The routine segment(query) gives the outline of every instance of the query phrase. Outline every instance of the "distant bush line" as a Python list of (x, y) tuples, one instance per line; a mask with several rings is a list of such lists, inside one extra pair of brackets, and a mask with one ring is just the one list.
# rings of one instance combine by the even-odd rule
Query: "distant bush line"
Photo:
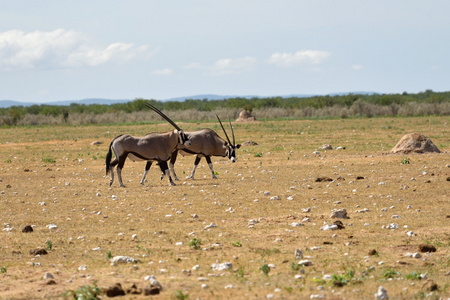
[(204, 121), (215, 120), (215, 113), (223, 117), (227, 115), (232, 119), (237, 118), (241, 110), (245, 109), (250, 111), (258, 119), (295, 118), (338, 118), (361, 117), (394, 116), (409, 116), (450, 115), (450, 92), (435, 92), (431, 90), (414, 94), (377, 94), (365, 95), (353, 94), (334, 96), (319, 96), (304, 98), (299, 97), (244, 98), (231, 98), (223, 100), (196, 100), (190, 99), (180, 102), (175, 101), (163, 102), (154, 100), (138, 99), (125, 103), (106, 105), (93, 104), (87, 105), (74, 103), (67, 106), (46, 105), (14, 106), (7, 108), (0, 108), (0, 126), (23, 126), (69, 124), (74, 125), (116, 123), (134, 123), (162, 121), (158, 115), (150, 112), (145, 103), (149, 102), (163, 111), (174, 120), (191, 121)]

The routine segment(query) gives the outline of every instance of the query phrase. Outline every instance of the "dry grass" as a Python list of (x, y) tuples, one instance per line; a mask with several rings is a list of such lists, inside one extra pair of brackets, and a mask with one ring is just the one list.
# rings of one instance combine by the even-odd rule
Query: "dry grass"
[[(204, 160), (196, 173), (196, 180), (185, 180), (172, 187), (159, 179), (159, 170), (153, 167), (143, 188), (139, 183), (145, 164), (127, 161), (123, 173), (125, 188), (119, 188), (117, 180), (111, 188), (105, 175), (104, 160), (111, 139), (122, 132), (140, 136), (150, 131), (165, 131), (170, 129), (167, 124), (111, 127), (103, 126), (13, 128), (3, 129), (0, 138), (0, 223), (12, 226), (12, 232), (0, 231), (0, 268), (0, 299), (58, 298), (64, 291), (75, 290), (84, 285), (107, 287), (117, 282), (129, 287), (133, 282), (142, 287), (146, 275), (154, 274), (163, 287), (162, 293), (153, 299), (170, 299), (189, 295), (189, 299), (261, 299), (272, 293), (275, 299), (297, 299), (315, 294), (325, 295), (327, 299), (372, 299), (379, 285), (383, 285), (393, 299), (421, 298), (430, 293), (421, 288), (425, 281), (406, 278), (412, 272), (425, 274), (439, 285), (435, 296), (449, 296), (450, 245), (449, 220), (450, 134), (446, 117), (306, 121), (281, 121), (234, 124), (237, 142), (252, 140), (260, 144), (238, 150), (238, 163), (232, 164), (224, 158), (212, 158), (219, 179), (214, 181)], [(428, 155), (408, 155), (409, 164), (402, 164), (403, 155), (385, 155), (403, 135), (412, 132), (419, 132), (429, 137), (443, 153)], [(334, 222), (328, 217), (334, 208), (346, 208), (351, 219), (342, 220), (346, 229), (335, 231), (321, 231), (320, 226)], [(107, 258), (108, 252), (114, 255), (128, 255), (142, 260), (140, 264), (111, 266)], [(435, 244), (437, 252), (416, 259), (403, 256), (407, 252), (418, 252), (418, 244)], [(194, 157), (180, 158), (175, 167), (180, 178), (191, 173)], [(352, 270), (354, 274), (342, 288), (321, 279), (327, 274), (340, 278)], [(294, 252), (298, 247), (313, 262), (312, 266), (297, 268)], [(48, 239), (53, 246), (48, 255), (36, 257), (28, 253), (35, 248), (46, 248)], [(187, 131), (209, 126), (221, 134), (216, 124), (179, 124)], [(213, 271), (210, 265), (217, 262), (232, 262), (233, 270)], [(313, 152), (326, 142), (346, 149)], [(46, 271), (54, 274), (56, 285), (47, 285), (42, 278)], [(196, 250), (188, 246), (193, 238), (200, 239), (204, 249)], [(265, 264), (275, 264), (266, 276), (259, 268)], [(316, 177), (329, 176), (335, 182), (315, 182)], [(21, 233), (26, 224), (35, 225), (33, 233)], [(311, 220), (300, 227), (290, 226), (294, 222), (301, 222), (306, 216)], [(391, 223), (399, 223), (398, 230), (381, 229)], [(260, 220), (252, 229), (247, 226), (250, 219)], [(411, 229), (417, 235), (409, 238), (405, 233)], [(95, 139), (104, 142), (98, 146), (90, 145)], [(47, 229), (48, 224), (57, 224), (57, 229)], [(214, 221), (216, 228), (203, 229)], [(371, 211), (364, 213), (354, 212), (365, 208)], [(373, 248), (379, 254), (368, 256)], [(273, 196), (279, 196), (282, 200), (269, 200)], [(85, 271), (77, 269), (82, 265), (88, 266)], [(295, 274), (304, 275), (301, 279), (294, 279)], [(207, 277), (208, 281), (199, 281), (199, 277)], [(202, 290), (201, 283), (209, 284)], [(191, 270), (197, 264), (200, 270)], [(337, 181), (339, 175), (346, 180)]]

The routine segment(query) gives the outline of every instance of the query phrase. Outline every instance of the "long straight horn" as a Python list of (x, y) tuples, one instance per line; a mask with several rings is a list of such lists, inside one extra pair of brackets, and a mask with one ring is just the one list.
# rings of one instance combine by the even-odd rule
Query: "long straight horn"
[(167, 121), (178, 130), (181, 131), (181, 128), (178, 126), (168, 117), (158, 109), (152, 105), (148, 103), (145, 103), (146, 106), (151, 109), (157, 113)]
[(218, 119), (221, 126), (228, 141), (230, 145), (234, 145), (232, 144), (231, 143), (231, 142), (224, 128), (220, 119), (216, 113), (217, 120)]
[(232, 134), (233, 142), (233, 144), (231, 145), (235, 146), (235, 138), (233, 128), (230, 120), (228, 115), (227, 114), (228, 119)]

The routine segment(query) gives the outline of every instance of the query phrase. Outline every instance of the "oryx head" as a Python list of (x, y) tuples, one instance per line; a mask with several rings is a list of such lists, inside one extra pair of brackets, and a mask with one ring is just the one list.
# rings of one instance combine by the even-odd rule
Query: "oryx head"
[(236, 162), (236, 155), (235, 150), (240, 148), (241, 145), (240, 144), (236, 145), (235, 142), (235, 138), (234, 133), (229, 117), (228, 118), (229, 123), (232, 135), (233, 142), (232, 144), (224, 128), (220, 119), (216, 113), (217, 120), (218, 119), (221, 126), (223, 130), (228, 142), (226, 145), (227, 149), (226, 154), (231, 161), (232, 163)]
[(189, 139), (182, 129), (173, 121), (158, 109), (149, 103), (145, 103), (146, 106), (151, 109), (157, 113), (167, 121), (173, 126), (174, 126), (176, 130), (174, 131), (179, 137), (179, 143), (186, 146), (190, 146), (191, 144)]

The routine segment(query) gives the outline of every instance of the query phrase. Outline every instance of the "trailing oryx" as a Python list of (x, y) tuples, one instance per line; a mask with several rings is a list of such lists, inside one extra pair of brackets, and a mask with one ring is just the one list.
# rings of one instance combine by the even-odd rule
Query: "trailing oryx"
[[(183, 156), (188, 155), (196, 155), (196, 157), (193, 170), (191, 174), (188, 178), (194, 179), (194, 173), (202, 157), (205, 157), (211, 171), (213, 179), (217, 179), (217, 177), (215, 176), (210, 156), (215, 156), (228, 157), (233, 164), (236, 160), (235, 150), (241, 147), (240, 143), (236, 146), (234, 132), (230, 120), (229, 121), (233, 142), (232, 144), (224, 128), (220, 119), (216, 114), (217, 117), (227, 139), (227, 142), (223, 139), (214, 131), (210, 129), (203, 129), (192, 132), (185, 132), (186, 135), (191, 142), (190, 146), (175, 149), (172, 154), (169, 165), (175, 180), (179, 180), (174, 171), (174, 165), (179, 151)], [(142, 185), (153, 162), (148, 161), (141, 181)], [(161, 178), (162, 179), (165, 175), (163, 171)]]
[[(120, 135), (113, 139), (110, 145), (106, 158), (106, 173), (111, 172), (110, 186), (114, 181), (114, 168), (117, 164), (117, 173), (120, 186), (124, 187), (121, 176), (121, 172), (126, 159), (128, 157), (133, 160), (157, 161), (161, 169), (168, 177), (171, 185), (175, 185), (170, 176), (170, 172), (166, 163), (170, 158), (173, 151), (178, 147), (182, 147), (190, 145), (189, 139), (182, 129), (176, 125), (173, 121), (155, 107), (147, 103), (146, 106), (153, 110), (175, 127), (175, 130), (163, 133), (150, 133), (142, 137), (134, 137), (130, 135)], [(115, 158), (111, 163), (112, 152), (114, 152)]]

